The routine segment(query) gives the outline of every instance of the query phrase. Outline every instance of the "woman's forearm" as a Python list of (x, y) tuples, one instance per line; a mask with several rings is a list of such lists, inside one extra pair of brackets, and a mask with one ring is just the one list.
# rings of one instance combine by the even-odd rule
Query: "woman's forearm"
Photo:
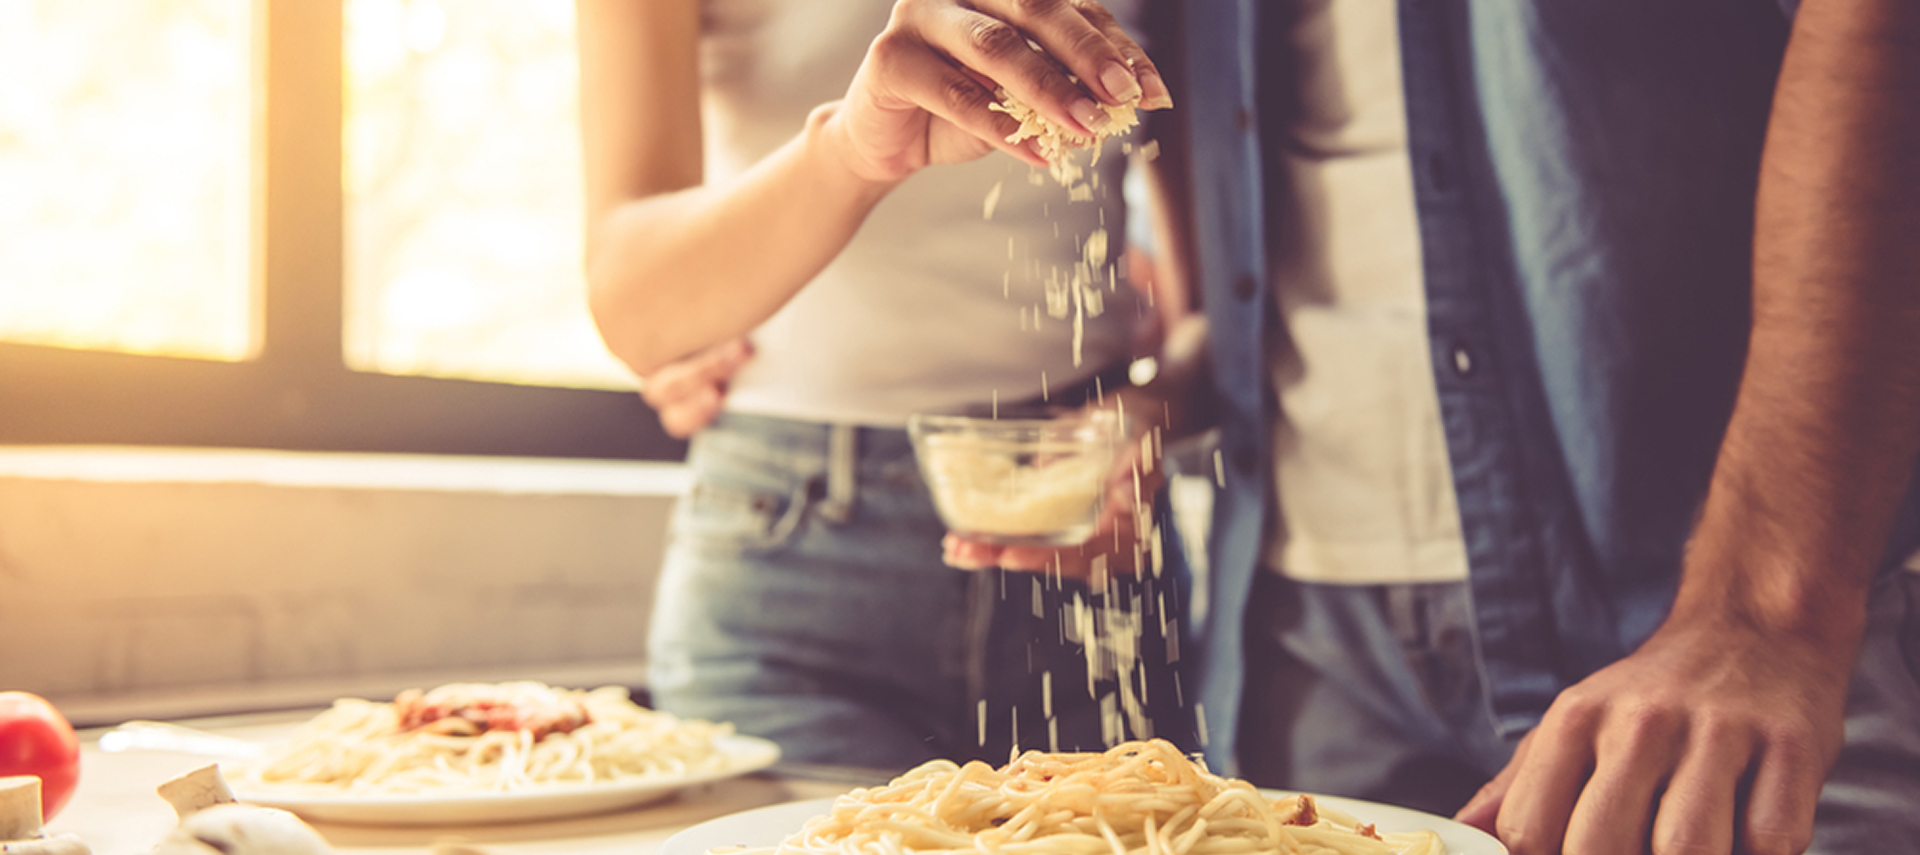
[[(997, 149), (1043, 167), (1032, 142), (1010, 143), (1020, 124), (993, 107), (1000, 86), (1064, 126), (1086, 132), (1076, 114), (1091, 94), (1111, 105), (1124, 102), (1129, 88), (1148, 106), (1170, 103), (1153, 62), (1098, 4), (1015, 4), (1001, 19), (961, 0), (932, 0), (900, 5), (870, 47), (843, 100), (817, 108), (804, 133), (735, 180), (720, 186), (702, 183), (698, 95), (702, 3), (697, 0), (579, 0), (582, 132), (588, 216), (587, 255), (590, 307), (608, 348), (642, 376), (686, 354), (747, 332), (771, 315), (844, 248), (868, 213), (893, 186), (921, 167), (972, 160)], [(1092, 89), (1076, 85), (1061, 66), (1075, 71)], [(1030, 49), (1030, 34), (1053, 59)]]
[(677, 358), (714, 343), (745, 334), (775, 312), (847, 245), (868, 213), (895, 184), (862, 179), (848, 169), (838, 152), (844, 129), (833, 121), (837, 103), (818, 108), (801, 134), (735, 180), (619, 202), (606, 208), (588, 227), (588, 275), (592, 314), (612, 352), (642, 376)]

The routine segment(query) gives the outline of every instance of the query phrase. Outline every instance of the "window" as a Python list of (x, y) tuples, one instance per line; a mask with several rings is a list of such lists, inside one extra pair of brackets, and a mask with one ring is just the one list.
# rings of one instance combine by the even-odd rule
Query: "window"
[(0, 442), (140, 444), (665, 459), (679, 456), (592, 331), (579, 272), (580, 212), (572, 4), (563, 0), (339, 0), (279, 4), (249, 0), (130, 0), (104, 16), (95, 5), (32, 0), (0, 5), (0, 74), (16, 83), (0, 90), (0, 188), (0, 250)]
[(143, 14), (110, 17), (82, 4), (22, 3), (0, 4), (0, 79), (14, 81), (0, 93), (0, 187), (7, 187), (0, 214), (0, 337), (17, 342), (229, 360), (243, 359), (251, 348), (247, 266), (248, 18), (244, 0), (208, 0), (168, 15), (149, 2)]

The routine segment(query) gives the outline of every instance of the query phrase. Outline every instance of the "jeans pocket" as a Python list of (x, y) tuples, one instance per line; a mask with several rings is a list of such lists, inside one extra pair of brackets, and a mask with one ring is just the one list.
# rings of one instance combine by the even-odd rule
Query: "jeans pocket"
[(759, 487), (749, 487), (707, 480), (697, 480), (685, 498), (676, 519), (676, 538), (698, 552), (711, 555), (762, 555), (776, 552), (788, 546), (794, 539), (807, 509), (809, 492), (803, 483), (785, 492)]

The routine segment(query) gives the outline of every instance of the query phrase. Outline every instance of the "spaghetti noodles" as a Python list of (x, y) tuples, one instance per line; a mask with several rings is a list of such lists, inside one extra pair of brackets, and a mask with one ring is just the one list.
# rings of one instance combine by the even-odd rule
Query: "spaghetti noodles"
[(729, 725), (683, 719), (635, 705), (622, 687), (604, 687), (590, 692), (555, 688), (532, 682), (497, 684), (450, 684), (427, 692), (409, 691), (390, 704), (345, 698), (307, 723), (263, 758), (236, 765), (230, 773), (239, 786), (308, 794), (379, 794), (514, 791), (559, 784), (586, 784), (715, 768), (727, 762), (714, 740), (732, 732)]
[(1239, 855), (1246, 852), (1285, 855), (1444, 855), (1444, 848), (1434, 831), (1380, 833), (1353, 817), (1323, 807), (1304, 794), (1271, 801), (1247, 782), (1215, 776), (1163, 740), (1123, 743), (1103, 753), (1026, 753), (999, 770), (977, 761), (961, 766), (942, 760), (927, 762), (884, 786), (855, 791), (840, 798), (827, 816), (817, 817), (771, 852), (777, 855), (1129, 855)]

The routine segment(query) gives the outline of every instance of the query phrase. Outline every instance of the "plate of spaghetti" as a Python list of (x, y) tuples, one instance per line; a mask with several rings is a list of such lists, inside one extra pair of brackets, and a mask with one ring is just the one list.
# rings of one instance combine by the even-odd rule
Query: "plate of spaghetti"
[(659, 855), (962, 855), (987, 851), (1007, 855), (1221, 855), (1251, 853), (1290, 855), (1504, 855), (1508, 851), (1491, 836), (1465, 825), (1421, 812), (1352, 799), (1261, 791), (1246, 782), (1215, 776), (1165, 741), (1128, 742), (1099, 753), (1026, 752), (999, 769), (977, 761), (961, 766), (942, 760), (927, 762), (885, 785), (856, 790), (837, 798), (787, 803), (722, 817), (677, 833), (662, 846)]
[(620, 686), (583, 691), (520, 682), (498, 684), (450, 684), (427, 691), (408, 690), (389, 703), (344, 698), (254, 758), (221, 764), (239, 800), (291, 811), (313, 821), (412, 826), (492, 823), (561, 818), (637, 806), (662, 799), (690, 786), (741, 775), (773, 764), (780, 754), (773, 742), (732, 733), (732, 726), (678, 717), (638, 706)]

